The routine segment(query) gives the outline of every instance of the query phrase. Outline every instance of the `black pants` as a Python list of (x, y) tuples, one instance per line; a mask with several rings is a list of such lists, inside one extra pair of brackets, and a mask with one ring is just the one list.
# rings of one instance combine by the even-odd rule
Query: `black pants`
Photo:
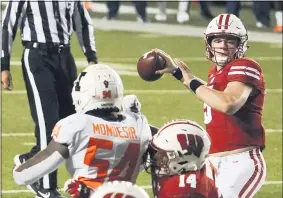
[[(266, 1), (254, 1), (253, 4), (253, 12), (255, 16), (257, 21), (268, 27), (269, 25), (270, 27), (270, 14), (269, 16), (270, 8), (270, 3), (272, 2)], [(235, 15), (238, 17), (239, 17), (239, 13), (241, 9), (241, 2), (239, 1), (227, 1), (226, 6), (227, 4), (226, 11), (228, 13), (230, 13)]]
[[(31, 115), (35, 125), (36, 146), (33, 147), (28, 155), (30, 158), (41, 150), (43, 150), (51, 140), (52, 129), (58, 120), (76, 112), (72, 103), (71, 92), (74, 80), (76, 79), (77, 71), (74, 60), (70, 51), (71, 50), (64, 50), (60, 52), (53, 49), (54, 50), (28, 47), (32, 49), (25, 48), (22, 59), (23, 78), (25, 82)], [(57, 187), (57, 170), (49, 175), (45, 176), (39, 181), (43, 188), (53, 188)]]
[[(120, 5), (120, 1), (107, 1), (106, 4), (107, 4), (108, 12), (107, 18), (110, 19), (117, 18), (118, 16), (119, 9)], [(147, 20), (146, 11), (146, 1), (133, 1), (133, 5), (134, 4), (138, 15), (145, 21)]]
[(201, 11), (201, 15), (209, 19), (212, 19), (214, 17), (211, 12), (209, 6), (209, 2), (203, 1), (199, 1), (199, 3)]
[(281, 1), (274, 1), (273, 4), (274, 2), (274, 7), (275, 11), (283, 11), (283, 2)]
[(270, 7), (271, 2), (269, 1), (254, 1), (253, 6), (253, 11), (257, 21), (261, 22), (263, 24), (268, 27), (270, 26)]
[(239, 17), (239, 13), (241, 8), (241, 4), (240, 1), (227, 1), (226, 4), (226, 12), (229, 13), (236, 15), (238, 17)]

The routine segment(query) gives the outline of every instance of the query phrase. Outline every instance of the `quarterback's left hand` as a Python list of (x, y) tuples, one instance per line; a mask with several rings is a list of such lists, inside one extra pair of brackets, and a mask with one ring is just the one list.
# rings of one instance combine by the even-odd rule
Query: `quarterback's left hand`
[(71, 197), (72, 198), (89, 198), (90, 194), (90, 188), (89, 188), (83, 183), (81, 181), (69, 179), (65, 182), (64, 187), (65, 192), (67, 192)]
[(128, 95), (123, 97), (122, 106), (124, 111), (138, 113), (140, 113), (141, 109), (141, 104), (138, 99), (137, 96), (136, 96), (132, 94), (133, 95)]
[(174, 61), (178, 67), (179, 67), (182, 72), (183, 77), (184, 81), (185, 82), (183, 82), (186, 87), (189, 88), (188, 86), (192, 79), (196, 78), (195, 77), (192, 72), (187, 66), (184, 62), (176, 58), (175, 57)]

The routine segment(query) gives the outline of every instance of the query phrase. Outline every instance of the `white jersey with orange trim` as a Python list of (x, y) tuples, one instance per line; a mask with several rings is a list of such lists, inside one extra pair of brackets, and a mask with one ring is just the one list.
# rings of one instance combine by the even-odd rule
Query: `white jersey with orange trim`
[(122, 181), (127, 181), (135, 183), (142, 163), (142, 156), (146, 150), (149, 142), (151, 139), (151, 132), (146, 117), (140, 114), (132, 113), (122, 113), (125, 119), (118, 121), (108, 121), (101, 118), (86, 114), (74, 114), (58, 122), (52, 135), (54, 140), (59, 143), (68, 145), (69, 153), (69, 157), (66, 161), (67, 170), (72, 175), (73, 179), (77, 179), (83, 182), (94, 190), (105, 182), (117, 180)]

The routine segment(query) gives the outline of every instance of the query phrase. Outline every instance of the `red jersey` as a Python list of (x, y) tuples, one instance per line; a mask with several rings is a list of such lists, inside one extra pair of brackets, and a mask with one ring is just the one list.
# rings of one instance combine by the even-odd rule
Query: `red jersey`
[(204, 104), (204, 114), (206, 129), (211, 139), (211, 144), (210, 153), (214, 153), (228, 151), (251, 146), (258, 146), (263, 148), (265, 144), (265, 131), (261, 121), (265, 92), (265, 88), (264, 77), (262, 73), (262, 70), (258, 63), (248, 58), (240, 58), (229, 63), (218, 72), (215, 65), (209, 72), (209, 77), (208, 86), (215, 90), (224, 91), (228, 83), (234, 81), (242, 82), (251, 86), (256, 90), (256, 93), (251, 95), (243, 106), (235, 114), (231, 115), (219, 112)]
[(169, 176), (165, 177), (155, 177), (153, 180), (153, 189), (155, 193), (155, 197), (160, 198), (219, 198), (217, 186), (216, 188), (215, 184), (215, 174), (216, 172), (214, 167), (209, 163), (205, 164), (201, 170), (189, 172), (182, 175)]

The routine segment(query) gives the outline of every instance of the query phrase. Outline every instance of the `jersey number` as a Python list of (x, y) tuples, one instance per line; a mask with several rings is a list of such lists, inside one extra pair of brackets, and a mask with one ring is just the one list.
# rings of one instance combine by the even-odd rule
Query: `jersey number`
[[(135, 143), (130, 143), (125, 151), (124, 155), (119, 163), (113, 169), (109, 176), (108, 175), (108, 171), (110, 164), (108, 160), (98, 159), (96, 157), (97, 149), (112, 150), (113, 148), (113, 141), (103, 139), (91, 138), (90, 138), (88, 146), (84, 160), (84, 164), (85, 164), (92, 167), (96, 167), (98, 171), (97, 172), (97, 178), (101, 183), (102, 184), (107, 176), (109, 177), (109, 181), (119, 180), (120, 181), (131, 181), (131, 178), (135, 169), (136, 169), (136, 164), (138, 160), (138, 154), (140, 151), (140, 145)], [(124, 173), (122, 176), (119, 174)]]
[[(209, 106), (205, 103), (204, 104), (204, 124), (209, 124), (212, 120), (212, 116), (211, 107)], [(208, 87), (212, 89), (213, 87), (213, 85), (211, 85)]]
[(194, 174), (190, 174), (190, 175), (186, 177), (186, 175), (180, 175), (179, 179), (180, 179), (179, 183), (179, 187), (185, 187), (186, 184), (189, 184), (191, 188), (196, 188), (196, 175)]
[(211, 107), (209, 106), (205, 103), (204, 104), (204, 122), (205, 124), (209, 124), (212, 120), (212, 118)]

